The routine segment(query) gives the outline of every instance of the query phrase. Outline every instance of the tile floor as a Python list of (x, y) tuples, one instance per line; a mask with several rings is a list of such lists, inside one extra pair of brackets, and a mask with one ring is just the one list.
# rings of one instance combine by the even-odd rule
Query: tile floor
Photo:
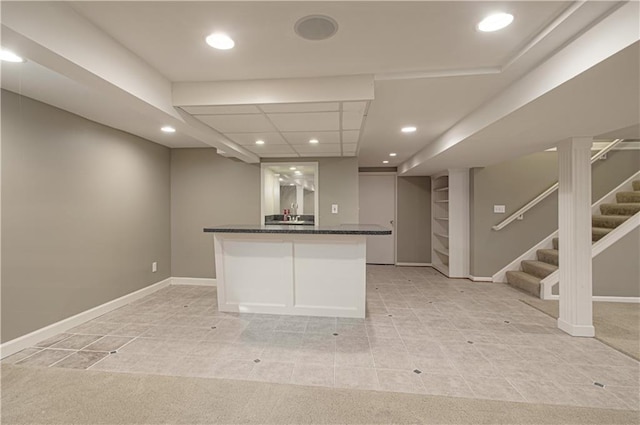
[(591, 338), (573, 338), (558, 330), (553, 319), (520, 301), (529, 296), (506, 285), (447, 279), (430, 268), (402, 268), (390, 266), (367, 266), (367, 319), (355, 319), (222, 313), (217, 311), (216, 288), (192, 286), (171, 286), (20, 352), (2, 361), (29, 366), (75, 368), (115, 372), (220, 378), (488, 399), (640, 410), (640, 363)]

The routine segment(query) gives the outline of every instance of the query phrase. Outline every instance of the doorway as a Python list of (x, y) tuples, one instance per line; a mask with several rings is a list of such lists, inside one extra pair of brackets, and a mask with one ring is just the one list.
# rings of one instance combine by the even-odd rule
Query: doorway
[(395, 264), (395, 235), (396, 177), (395, 173), (359, 173), (359, 223), (364, 224), (376, 224), (393, 230), (392, 235), (376, 236), (367, 236), (366, 262), (370, 264)]

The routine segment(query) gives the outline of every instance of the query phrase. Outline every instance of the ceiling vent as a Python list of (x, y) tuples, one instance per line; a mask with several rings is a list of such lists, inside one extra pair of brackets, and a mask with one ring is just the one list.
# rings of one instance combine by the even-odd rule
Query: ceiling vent
[(301, 37), (307, 40), (318, 41), (328, 39), (336, 33), (338, 29), (338, 25), (336, 21), (330, 17), (322, 15), (310, 15), (302, 18), (297, 21), (294, 27), (295, 32)]

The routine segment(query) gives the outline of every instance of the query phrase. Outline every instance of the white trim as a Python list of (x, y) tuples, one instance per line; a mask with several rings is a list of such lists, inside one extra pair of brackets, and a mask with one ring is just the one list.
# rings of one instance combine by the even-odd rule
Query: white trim
[(592, 258), (594, 258), (621, 239), (637, 227), (640, 227), (640, 212), (635, 214), (592, 245)]
[[(388, 176), (390, 175), (397, 176), (397, 171), (379, 171), (371, 172), (363, 171), (359, 171), (358, 173), (359, 175), (372, 176), (377, 176), (375, 175), (382, 176)], [(376, 168), (383, 168), (381, 167), (373, 167)]]
[[(636, 228), (640, 226), (640, 213), (635, 214), (598, 241), (593, 244), (592, 247), (591, 258), (594, 258), (621, 239)], [(550, 297), (551, 288), (559, 282), (560, 268), (541, 280), (541, 299), (555, 299)]]
[(627, 303), (640, 303), (640, 297), (631, 297), (611, 296), (593, 296), (593, 301), (600, 302), (606, 302)]
[(493, 278), (491, 277), (481, 277), (469, 275), (468, 278), (473, 281), (476, 282), (494, 282)]
[(170, 285), (172, 278), (168, 278), (161, 281), (95, 307), (31, 332), (27, 334), (6, 342), (0, 345), (0, 358), (4, 358), (32, 346), (41, 341), (73, 328), (132, 302), (142, 298)]
[(397, 262), (395, 265), (399, 267), (432, 267), (432, 263), (412, 262)]
[[(593, 302), (605, 302), (626, 303), (640, 303), (640, 297), (633, 297), (611, 296), (593, 296), (592, 299)], [(544, 300), (559, 300), (559, 295), (553, 294)]]
[(616, 203), (616, 194), (619, 192), (629, 191), (633, 191), (633, 187), (632, 185), (633, 181), (640, 178), (640, 171), (638, 171), (632, 175), (597, 201), (592, 205), (592, 215), (596, 215), (600, 213), (599, 209), (601, 204), (608, 203)]
[(210, 286), (214, 287), (218, 285), (215, 278), (199, 278), (177, 277), (171, 277), (171, 285), (180, 285), (203, 286)]
[(593, 325), (580, 325), (572, 324), (558, 318), (557, 323), (558, 328), (572, 336), (581, 337), (595, 337), (595, 329)]
[(492, 276), (493, 282), (499, 282), (503, 283), (506, 282), (506, 272), (513, 270), (520, 270), (521, 262), (525, 260), (536, 260), (536, 250), (541, 249), (552, 248), (552, 241), (555, 236), (556, 238), (558, 233), (557, 230), (539, 242), (531, 248), (515, 259), (508, 264)]

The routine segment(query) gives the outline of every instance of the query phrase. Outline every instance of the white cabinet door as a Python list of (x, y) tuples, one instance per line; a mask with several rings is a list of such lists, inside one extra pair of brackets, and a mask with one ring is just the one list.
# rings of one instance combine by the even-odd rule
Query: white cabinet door
[[(395, 213), (396, 175), (368, 175), (364, 173), (359, 175), (359, 224), (375, 224), (392, 229), (395, 233)], [(367, 236), (366, 261), (373, 264), (395, 264), (395, 251), (394, 234), (389, 235)]]

